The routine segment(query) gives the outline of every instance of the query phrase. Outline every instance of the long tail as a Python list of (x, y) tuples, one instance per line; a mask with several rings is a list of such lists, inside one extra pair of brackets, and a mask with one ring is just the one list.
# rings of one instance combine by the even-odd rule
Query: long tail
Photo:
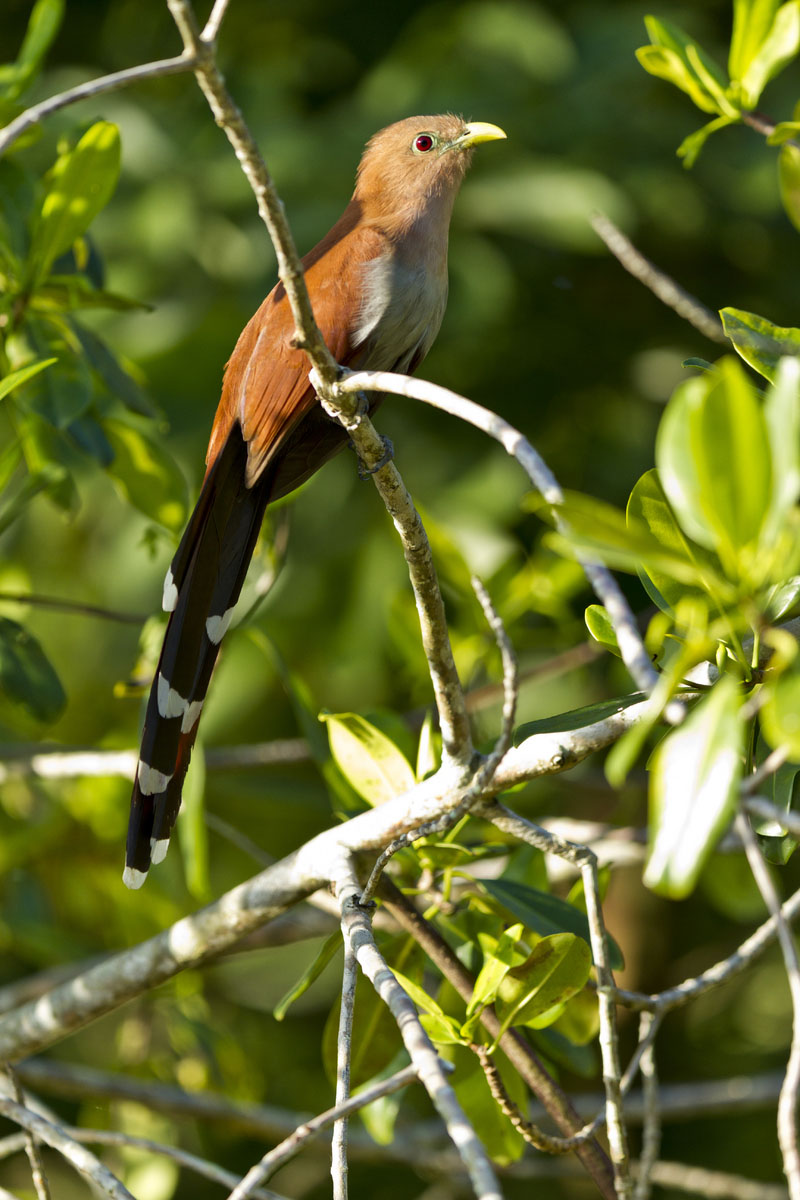
[(179, 545), (165, 581), (163, 607), (171, 613), (147, 709), (129, 822), (124, 881), (129, 888), (141, 887), (151, 864), (158, 864), (166, 855), (170, 835), (179, 810), (182, 790), (210, 678), (250, 562), (270, 492), (270, 482), (266, 472), (251, 489), (244, 486), (248, 451), (237, 423), (207, 475), (199, 499)]

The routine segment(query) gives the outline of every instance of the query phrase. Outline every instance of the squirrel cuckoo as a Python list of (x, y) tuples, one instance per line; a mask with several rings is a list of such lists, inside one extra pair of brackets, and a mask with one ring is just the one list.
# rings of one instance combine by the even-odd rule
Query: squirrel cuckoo
[[(278, 283), (246, 326), (225, 369), (221, 398), (211, 433), (204, 484), (164, 582), (163, 608), (171, 614), (147, 708), (129, 825), (124, 883), (133, 889), (143, 885), (149, 867), (165, 857), (210, 677), (249, 564), (267, 503), (298, 487), (347, 442), (345, 431), (317, 405), (305, 353), (293, 347), (294, 323), (283, 285)], [(319, 327), (336, 361), (351, 368), (414, 372), (435, 339), (446, 307), (448, 230), (453, 205), (476, 144), (506, 137), (497, 126), (441, 115), (408, 118), (379, 131), (368, 144), (360, 161), (353, 198), (333, 228), (303, 260), (305, 280)]]

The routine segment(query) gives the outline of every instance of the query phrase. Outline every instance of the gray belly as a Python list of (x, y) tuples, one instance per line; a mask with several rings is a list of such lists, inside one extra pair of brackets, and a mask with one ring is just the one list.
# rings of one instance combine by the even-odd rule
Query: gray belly
[(357, 355), (358, 365), (366, 369), (405, 371), (425, 355), (436, 337), (443, 317), (447, 298), (446, 263), (441, 272), (429, 272), (420, 267), (410, 268), (399, 262), (391, 254), (373, 260), (365, 265), (363, 300), (353, 344), (362, 351)]

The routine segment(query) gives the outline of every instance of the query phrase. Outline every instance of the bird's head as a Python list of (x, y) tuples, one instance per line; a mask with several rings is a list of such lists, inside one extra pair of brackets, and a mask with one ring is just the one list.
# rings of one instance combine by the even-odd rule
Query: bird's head
[(366, 211), (383, 216), (406, 214), (414, 220), (432, 207), (447, 209), (447, 216), (472, 158), (472, 149), (479, 143), (506, 138), (506, 134), (497, 126), (481, 122), (470, 122), (451, 114), (434, 116), (414, 116), (380, 130), (367, 144), (359, 166), (354, 199), (361, 202)]

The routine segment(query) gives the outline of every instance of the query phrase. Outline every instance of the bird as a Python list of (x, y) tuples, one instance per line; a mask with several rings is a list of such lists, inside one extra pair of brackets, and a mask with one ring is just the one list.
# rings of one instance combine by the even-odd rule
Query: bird
[[(221, 397), (211, 431), (202, 488), (165, 578), (162, 607), (170, 614), (147, 706), (132, 797), (123, 881), (131, 889), (142, 887), (150, 866), (163, 860), (180, 806), (181, 793), (211, 675), (247, 571), (267, 504), (293, 491), (347, 443), (345, 430), (323, 412), (309, 378), (309, 361), (295, 342), (295, 327), (284, 286), (279, 281), (242, 331), (224, 371)], [(446, 306), (448, 235), (453, 205), (476, 145), (507, 137), (498, 126), (446, 114), (410, 117), (383, 128), (368, 141), (358, 166), (353, 196), (338, 221), (301, 262), (315, 320), (337, 363), (348, 368), (414, 373), (438, 334)]]

